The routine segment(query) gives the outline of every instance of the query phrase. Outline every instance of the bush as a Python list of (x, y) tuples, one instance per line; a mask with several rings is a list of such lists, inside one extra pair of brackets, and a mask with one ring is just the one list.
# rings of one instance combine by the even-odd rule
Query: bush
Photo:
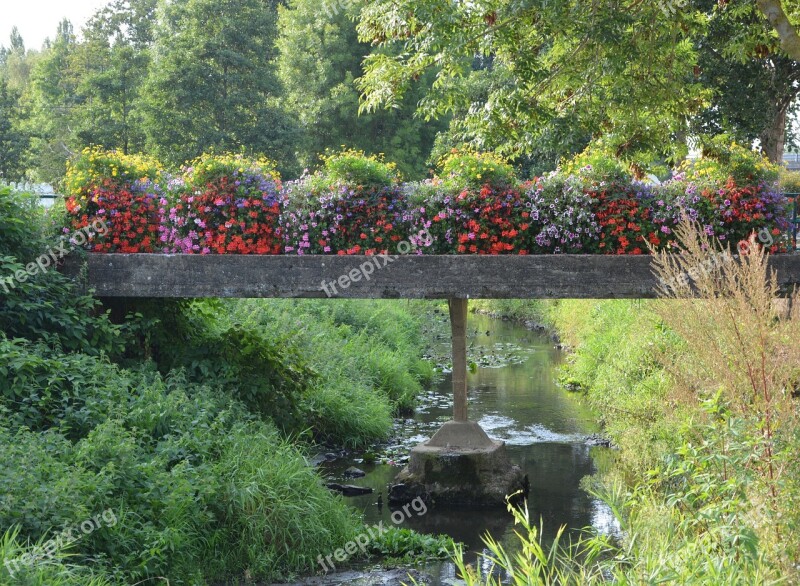
[(780, 172), (779, 185), (783, 193), (787, 193), (800, 194), (800, 171), (789, 171), (784, 169)]
[(470, 189), (479, 190), (485, 186), (498, 190), (503, 190), (515, 186), (517, 182), (515, 170), (504, 159), (493, 153), (454, 150), (439, 161), (439, 174), (444, 184), (449, 188), (456, 190)]
[(604, 149), (590, 146), (583, 152), (568, 160), (563, 162), (559, 169), (561, 173), (578, 177), (587, 186), (597, 186), (602, 187), (606, 184), (611, 183), (629, 184), (633, 179), (627, 167), (612, 153)]
[(79, 157), (68, 165), (64, 186), (66, 194), (66, 208), (70, 221), (69, 227), (73, 232), (92, 226), (104, 226), (103, 230), (93, 229), (86, 247), (95, 252), (145, 253), (154, 252), (158, 245), (162, 215), (160, 211), (161, 199), (161, 167), (155, 160), (139, 155), (127, 155), (116, 152), (107, 152), (97, 148), (86, 148)]
[(169, 210), (167, 227), (160, 238), (172, 251), (190, 253), (278, 254), (281, 250), (280, 221), (280, 180), (273, 163), (265, 159), (251, 160), (241, 155), (202, 155), (184, 170), (183, 181), (177, 181), (172, 205)]
[(320, 157), (324, 166), (309, 180), (313, 193), (325, 191), (341, 186), (345, 186), (358, 192), (376, 190), (396, 185), (401, 179), (394, 163), (388, 163), (384, 161), (383, 155), (366, 155), (363, 151), (351, 150), (328, 152)]
[(737, 185), (744, 186), (765, 183), (771, 187), (778, 179), (779, 168), (761, 154), (737, 144), (724, 134), (707, 140), (702, 143), (702, 157), (693, 161), (687, 161), (683, 164), (682, 169), (689, 180), (701, 182), (709, 182), (725, 185), (731, 177)]
[[(45, 237), (44, 218), (33, 198), (3, 189), (0, 193), (0, 285), (0, 331), (9, 337), (43, 341), (68, 351), (80, 351), (94, 355), (102, 353), (117, 355), (123, 350), (125, 343), (125, 329), (111, 324), (107, 316), (100, 311), (99, 302), (89, 296), (79, 295), (71, 282), (55, 269), (55, 262), (48, 256), (48, 264), (33, 275), (26, 274), (26, 265), (51, 245), (52, 250), (60, 247)], [(25, 280), (17, 279), (16, 274), (25, 274)]]
[[(242, 405), (217, 388), (190, 384), (179, 372), (165, 378), (151, 371), (122, 369), (96, 358), (63, 356), (40, 346), (4, 341), (0, 346), (0, 364), (37, 364), (42, 380), (70, 379), (79, 396), (60, 391), (66, 401), (21, 404), (13, 398), (32, 393), (31, 378), (10, 377), (11, 387), (0, 394), (0, 527), (19, 527), (19, 539), (35, 541), (50, 538), (65, 525), (74, 525), (112, 508), (117, 522), (80, 538), (73, 547), (73, 563), (105, 569), (125, 584), (162, 576), (179, 583), (246, 578), (273, 581), (312, 568), (320, 551), (331, 551), (355, 536), (359, 523), (340, 497), (329, 492), (298, 450), (281, 437), (271, 425), (254, 420)], [(25, 422), (51, 419), (53, 404), (65, 405), (61, 425), (45, 431), (30, 430)], [(73, 426), (77, 421), (84, 425), (79, 434)]]
[(8, 187), (0, 187), (0, 257), (15, 257), (23, 264), (30, 262), (46, 248), (46, 244), (43, 232), (43, 217), (42, 210), (37, 197), (32, 194), (17, 192)]

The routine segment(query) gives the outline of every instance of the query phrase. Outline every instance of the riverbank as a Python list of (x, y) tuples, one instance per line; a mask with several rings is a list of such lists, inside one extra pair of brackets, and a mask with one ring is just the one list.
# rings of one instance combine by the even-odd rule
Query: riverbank
[[(356, 538), (364, 529), (361, 518), (328, 488), (306, 459), (315, 443), (359, 447), (389, 437), (395, 415), (411, 408), (434, 372), (423, 356), (422, 314), (401, 303), (319, 302), (227, 302), (216, 300), (161, 300), (115, 303), (110, 314), (96, 299), (78, 294), (73, 284), (57, 271), (41, 271), (0, 297), (0, 583), (99, 586), (158, 581), (174, 583), (269, 582), (315, 571), (318, 556), (330, 554)], [(15, 274), (53, 244), (47, 235), (50, 223), (26, 195), (1, 193), (0, 274)], [(419, 549), (420, 537), (413, 535), (391, 549), (398, 557)], [(371, 555), (380, 555), (387, 544), (377, 539)]]
[[(507, 570), (513, 575), (559, 576), (560, 583), (601, 584), (658, 581), (689, 585), (791, 583), (798, 580), (797, 543), (784, 539), (800, 525), (796, 504), (800, 490), (800, 466), (796, 457), (800, 444), (796, 395), (785, 390), (796, 386), (791, 374), (796, 354), (784, 351), (798, 328), (798, 315), (779, 320), (773, 313), (770, 291), (757, 276), (735, 278), (732, 288), (747, 283), (749, 294), (713, 296), (710, 301), (561, 301), (547, 304), (549, 320), (573, 349), (560, 376), (600, 414), (599, 424), (619, 448), (601, 474), (585, 485), (612, 507), (622, 526), (624, 540), (621, 547), (589, 536), (580, 548), (604, 554), (599, 557), (577, 555), (577, 550), (562, 549), (554, 566), (543, 567), (533, 558)], [(756, 387), (748, 385), (751, 373), (774, 373), (758, 380)], [(753, 397), (748, 388), (769, 388), (771, 395)], [(538, 548), (534, 526), (525, 547)], [(472, 575), (472, 583), (487, 583), (488, 578)], [(503, 551), (495, 548), (489, 555), (499, 560)], [(521, 311), (540, 311), (536, 304)], [(772, 421), (770, 435), (764, 428)]]

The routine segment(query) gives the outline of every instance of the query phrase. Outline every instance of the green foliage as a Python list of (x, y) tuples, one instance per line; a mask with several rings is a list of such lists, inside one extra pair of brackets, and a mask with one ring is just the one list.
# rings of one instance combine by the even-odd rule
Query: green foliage
[(319, 440), (356, 445), (362, 445), (386, 437), (391, 428), (392, 412), (406, 412), (412, 407), (425, 382), (432, 380), (433, 372), (429, 363), (421, 359), (423, 342), (421, 333), (423, 321), (421, 309), (399, 307), (391, 302), (342, 301), (247, 301), (231, 302), (231, 311), (236, 321), (292, 341), (319, 375), (319, 379), (309, 386), (304, 397), (305, 420)]
[(574, 175), (587, 183), (596, 185), (601, 182), (610, 183), (616, 181), (630, 184), (632, 177), (625, 165), (615, 156), (606, 149), (593, 147), (588, 147), (586, 150), (567, 161), (562, 162), (561, 170), (568, 175)]
[(427, 171), (425, 162), (437, 133), (444, 125), (423, 120), (414, 115), (415, 102), (421, 98), (421, 91), (409, 96), (401, 108), (362, 115), (358, 114), (359, 93), (353, 81), (362, 75), (362, 58), (373, 50), (368, 43), (358, 42), (355, 20), (362, 3), (354, 2), (321, 4), (318, 0), (292, 0), (279, 7), (276, 68), (283, 87), (281, 105), (299, 122), (300, 132), (294, 145), (300, 163), (307, 168), (316, 166), (318, 154), (346, 145), (371, 153), (385, 153), (390, 160), (397, 162), (399, 169), (405, 177), (422, 178)]
[(77, 156), (72, 158), (67, 164), (66, 174), (63, 186), (67, 196), (80, 196), (85, 208), (86, 201), (92, 194), (92, 190), (100, 185), (106, 180), (118, 186), (129, 186), (138, 180), (148, 179), (152, 181), (161, 181), (163, 171), (160, 163), (151, 157), (143, 155), (130, 155), (117, 151), (107, 151), (99, 147), (87, 147)]
[(687, 172), (687, 177), (691, 180), (716, 182), (724, 184), (730, 176), (739, 185), (746, 185), (764, 182), (771, 184), (778, 180), (778, 167), (760, 154), (734, 142), (727, 136), (722, 135), (706, 140), (703, 144), (703, 157), (694, 161), (687, 161), (683, 167)]
[(380, 534), (377, 539), (370, 543), (370, 553), (390, 560), (394, 563), (412, 562), (422, 559), (446, 559), (456, 546), (452, 538), (445, 535), (431, 535), (421, 534), (408, 529), (389, 527), (386, 531)]
[(281, 109), (277, 100), (280, 88), (271, 64), (276, 56), (274, 45), (276, 36), (276, 2), (269, 0), (232, 0), (221, 13), (215, 0), (188, 0), (184, 2), (164, 2), (160, 4), (154, 32), (153, 59), (144, 88), (144, 127), (149, 148), (165, 163), (178, 165), (213, 149), (223, 152), (244, 149), (249, 153), (268, 154), (284, 166), (292, 164), (293, 122)]
[(32, 260), (45, 249), (46, 244), (43, 232), (43, 226), (42, 209), (35, 195), (16, 191), (8, 187), (0, 187), (0, 256), (15, 257), (24, 263)]
[[(18, 526), (20, 539), (35, 542), (111, 508), (117, 521), (78, 539), (72, 550), (74, 563), (105, 569), (126, 584), (162, 575), (177, 583), (242, 578), (246, 575), (269, 581), (312, 568), (319, 551), (328, 551), (353, 538), (359, 523), (341, 499), (324, 488), (299, 451), (280, 436), (273, 426), (252, 419), (245, 407), (218, 388), (193, 384), (177, 371), (166, 378), (146, 369), (126, 370), (96, 358), (63, 355), (42, 347), (4, 340), (0, 344), (0, 364), (37, 364), (39, 376), (55, 381), (71, 378), (81, 397), (72, 397), (60, 425), (45, 431), (31, 430), (24, 422), (51, 416), (53, 401), (20, 403), (12, 398), (30, 394), (32, 379), (14, 377), (0, 396), (3, 423), (0, 427), (0, 527)], [(78, 435), (76, 421), (85, 426)], [(57, 386), (47, 397), (55, 397)]]
[(76, 48), (75, 59), (69, 66), (78, 70), (80, 80), (77, 89), (81, 99), (81, 106), (77, 113), (76, 135), (82, 145), (98, 145), (109, 150), (118, 150), (126, 154), (143, 151), (145, 147), (145, 135), (143, 127), (142, 90), (151, 62), (150, 46), (152, 41), (157, 0), (114, 0), (98, 10), (83, 29), (83, 42)]
[(550, 315), (550, 305), (547, 301), (533, 300), (507, 300), (503, 299), (493, 300), (483, 300), (478, 299), (470, 301), (470, 310), (481, 313), (487, 313), (493, 316), (510, 319), (521, 322), (528, 322), (543, 326), (549, 326), (551, 322)]
[(354, 188), (358, 187), (369, 190), (397, 184), (400, 179), (395, 163), (386, 163), (382, 155), (375, 155), (367, 156), (364, 152), (350, 149), (337, 152), (329, 152), (322, 156), (323, 165), (318, 182), (327, 186), (341, 184)]
[(182, 368), (190, 380), (196, 382), (212, 381), (230, 395), (242, 401), (251, 411), (272, 419), (277, 426), (287, 431), (301, 432), (306, 424), (300, 399), (316, 377), (289, 336), (271, 335), (252, 325), (244, 324), (228, 315), (223, 304), (215, 300), (168, 302), (137, 302), (126, 306), (126, 311), (142, 314), (136, 320), (143, 320), (139, 329), (140, 351), (129, 353), (129, 358), (153, 357), (162, 373)]
[(33, 164), (36, 178), (55, 185), (63, 178), (66, 170), (66, 162), (73, 153), (84, 147), (73, 131), (78, 124), (78, 105), (81, 101), (78, 89), (80, 73), (75, 67), (77, 42), (73, 27), (69, 20), (65, 19), (60, 22), (52, 44), (36, 61), (30, 76), (30, 124), (32, 137)]
[[(104, 571), (86, 566), (77, 566), (70, 564), (69, 551), (56, 551), (52, 557), (44, 556), (43, 549), (47, 542), (43, 539), (32, 545), (25, 545), (19, 541), (20, 527), (11, 527), (0, 538), (0, 583), (11, 586), (110, 586), (121, 583), (112, 581)], [(36, 563), (24, 564), (21, 561), (35, 558)]]
[(445, 6), (433, 0), (371, 1), (362, 11), (358, 29), (361, 40), (387, 48), (386, 52), (374, 52), (365, 59), (365, 74), (356, 82), (363, 93), (362, 109), (366, 111), (395, 107), (426, 72), (437, 78), (417, 107), (421, 115), (435, 117), (453, 113), (459, 115), (459, 134), (478, 149), (495, 148), (508, 157), (532, 153), (539, 144), (561, 134), (564, 143), (574, 145), (584, 136), (603, 137), (613, 150), (634, 154), (649, 151), (671, 155), (674, 135), (683, 131), (686, 116), (696, 112), (708, 94), (702, 86), (686, 75), (696, 60), (693, 38), (705, 30), (706, 16), (683, 8), (666, 19), (659, 4), (634, 2), (591, 4), (540, 3), (533, 5), (506, 0), (479, 6), (452, 3)]
[(79, 351), (94, 355), (105, 353), (116, 356), (124, 348), (124, 330), (110, 323), (107, 316), (99, 311), (99, 302), (89, 296), (77, 294), (73, 283), (54, 268), (55, 263), (50, 255), (41, 266), (33, 262), (41, 254), (48, 254), (60, 246), (47, 237), (42, 212), (34, 197), (13, 192), (7, 188), (0, 188), (0, 329), (6, 336), (46, 341), (67, 351)]
[(492, 153), (485, 153), (455, 150), (439, 161), (440, 175), (445, 183), (456, 189), (471, 188), (480, 188), (486, 185), (499, 189), (511, 187), (517, 183), (515, 169), (501, 157)]
[(19, 104), (19, 97), (13, 90), (9, 89), (8, 84), (4, 77), (0, 72), (0, 180), (7, 181), (21, 181), (26, 175), (30, 142), (30, 136), (21, 129), (25, 117)]
[(800, 171), (791, 171), (783, 170), (780, 174), (779, 183), (781, 190), (785, 193), (800, 193)]
[(520, 552), (515, 555), (509, 554), (501, 543), (488, 535), (484, 539), (486, 548), (475, 568), (465, 562), (463, 549), (459, 546), (451, 553), (458, 572), (468, 586), (490, 585), (497, 584), (496, 571), (511, 578), (511, 583), (532, 586), (588, 586), (607, 583), (608, 571), (618, 560), (608, 561), (614, 550), (607, 538), (599, 537), (582, 538), (575, 542), (563, 543), (564, 527), (560, 528), (553, 542), (548, 547), (543, 543), (541, 527), (537, 527), (531, 523), (527, 506), (520, 510), (509, 504), (508, 509), (514, 518), (515, 524), (520, 527), (515, 533), (520, 545)]
[(240, 154), (229, 153), (220, 155), (205, 153), (188, 164), (191, 172), (186, 174), (187, 187), (197, 189), (203, 189), (210, 183), (217, 181), (222, 178), (231, 178), (245, 173), (280, 179), (275, 167), (275, 163), (263, 157), (255, 160)]
[(621, 473), (632, 483), (654, 465), (660, 454), (676, 449), (680, 439), (673, 431), (684, 412), (674, 409), (653, 410), (653, 405), (665, 402), (671, 381), (658, 359), (658, 353), (674, 350), (679, 342), (648, 310), (649, 301), (604, 301), (600, 302), (564, 300), (554, 303), (551, 314), (553, 322), (563, 341), (577, 351), (570, 356), (560, 382), (566, 386), (582, 389), (588, 402), (599, 413), (606, 432), (620, 448), (622, 456), (619, 460)]

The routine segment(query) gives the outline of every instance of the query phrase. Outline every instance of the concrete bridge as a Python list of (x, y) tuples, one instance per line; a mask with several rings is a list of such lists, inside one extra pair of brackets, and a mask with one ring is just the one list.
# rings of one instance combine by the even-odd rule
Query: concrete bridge
[[(478, 424), (468, 420), (466, 332), (468, 299), (535, 298), (655, 298), (656, 280), (651, 271), (651, 256), (560, 255), (520, 256), (251, 256), (233, 255), (87, 254), (85, 259), (77, 255), (68, 257), (62, 270), (100, 298), (321, 298), (448, 299), (451, 320), (454, 406), (453, 420), (448, 422), (428, 441), (412, 449), (409, 465), (402, 471), (390, 493), (391, 501), (402, 502), (421, 496), (431, 501), (464, 504), (502, 504), (506, 495), (528, 488), (518, 468), (509, 462), (503, 443), (491, 440)], [(782, 294), (789, 294), (800, 282), (800, 254), (772, 255), (769, 265), (776, 271)]]

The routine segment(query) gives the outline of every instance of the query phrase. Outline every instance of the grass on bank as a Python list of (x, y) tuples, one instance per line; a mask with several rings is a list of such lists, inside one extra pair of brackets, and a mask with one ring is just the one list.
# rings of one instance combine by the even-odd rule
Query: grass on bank
[[(579, 391), (601, 415), (607, 433), (619, 447), (614, 465), (601, 476), (587, 479), (584, 485), (613, 507), (625, 537), (618, 546), (590, 534), (579, 544), (544, 551), (533, 523), (519, 515), (521, 555), (511, 557), (496, 544), (489, 543), (489, 562), (519, 584), (641, 584), (712, 585), (791, 584), (800, 581), (797, 533), (800, 528), (800, 429), (797, 418), (797, 390), (800, 379), (800, 299), (794, 297), (791, 312), (774, 302), (778, 292), (762, 251), (754, 246), (742, 264), (712, 262), (723, 251), (698, 231), (682, 228), (680, 238), (685, 252), (676, 262), (661, 258), (661, 277), (678, 285), (658, 301), (562, 301), (555, 303), (530, 303), (532, 311), (545, 311), (566, 343), (574, 348), (562, 380)], [(464, 568), (468, 584), (494, 584), (492, 576)], [(692, 298), (679, 276), (691, 276), (703, 299)], [(586, 554), (600, 549), (602, 556)]]
[[(419, 317), (410, 306), (357, 304), (323, 307), (324, 303), (273, 304), (269, 302), (159, 301), (129, 306), (135, 311), (128, 318), (114, 306), (114, 320), (95, 299), (77, 294), (72, 284), (55, 270), (29, 278), (0, 297), (0, 584), (43, 585), (163, 583), (190, 584), (254, 580), (270, 582), (315, 570), (317, 556), (340, 548), (363, 529), (359, 519), (340, 497), (327, 490), (304, 456), (309, 444), (300, 437), (356, 445), (387, 436), (392, 414), (409, 406), (432, 372), (420, 359)], [(15, 273), (53, 244), (34, 198), (5, 189), (0, 190), (0, 274)], [(118, 522), (100, 528), (35, 563), (13, 565), (22, 555), (34, 553), (66, 526), (78, 524), (111, 508)]]

